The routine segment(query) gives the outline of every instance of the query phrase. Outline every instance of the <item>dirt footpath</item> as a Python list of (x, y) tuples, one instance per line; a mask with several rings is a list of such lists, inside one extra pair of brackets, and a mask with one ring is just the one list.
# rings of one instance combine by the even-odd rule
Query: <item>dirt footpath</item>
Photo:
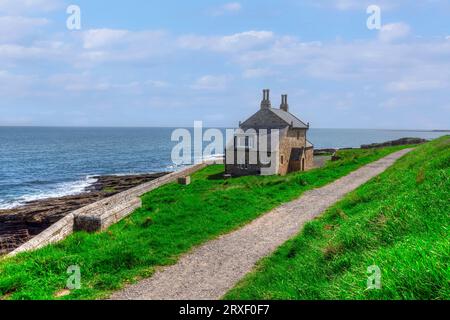
[(398, 159), (413, 149), (406, 149), (390, 155), (380, 160), (365, 166), (338, 180), (324, 187), (306, 192), (296, 200), (281, 206), (264, 215), (238, 230), (206, 243), (181, 257), (177, 264), (160, 269), (150, 278), (128, 287), (112, 296), (112, 299), (123, 300), (131, 299), (142, 300), (156, 299), (161, 300), (213, 300), (220, 299), (241, 279), (250, 272), (259, 260), (275, 251), (278, 247), (296, 235), (305, 223), (318, 216), (327, 209), (347, 194), (381, 173), (389, 167)]

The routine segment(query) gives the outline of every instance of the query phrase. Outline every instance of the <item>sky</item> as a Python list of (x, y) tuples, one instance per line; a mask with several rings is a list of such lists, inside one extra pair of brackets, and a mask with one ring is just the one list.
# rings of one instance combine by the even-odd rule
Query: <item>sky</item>
[[(450, 129), (450, 0), (256, 0), (238, 1), (194, 0), (190, 1), (168, 0), (163, 1), (135, 0), (120, 1), (98, 0), (0, 0), (0, 125), (47, 126), (140, 126), (191, 127), (195, 121), (203, 121), (207, 127), (233, 127), (258, 110), (263, 89), (270, 88), (272, 105), (278, 108), (282, 94), (289, 94), (290, 111), (315, 128), (436, 129)], [(68, 5), (78, 5), (81, 11), (81, 30), (67, 29)], [(369, 4), (381, 7), (381, 29), (371, 31), (367, 26)]]

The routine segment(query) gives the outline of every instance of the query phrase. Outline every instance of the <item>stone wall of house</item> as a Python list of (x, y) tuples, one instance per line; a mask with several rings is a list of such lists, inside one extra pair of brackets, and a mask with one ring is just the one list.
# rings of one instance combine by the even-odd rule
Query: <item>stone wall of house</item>
[(289, 129), (286, 135), (280, 138), (280, 146), (279, 175), (286, 175), (289, 171), (289, 160), (290, 162), (292, 148), (304, 148), (306, 145), (306, 129)]
[[(245, 163), (240, 163), (238, 160), (238, 152), (239, 151), (235, 150), (233, 163), (227, 163), (225, 167), (225, 172), (233, 176), (259, 175), (264, 173), (264, 169), (267, 169), (272, 166), (269, 164), (262, 164), (261, 162), (260, 155), (258, 151), (248, 150), (248, 149), (244, 151), (244, 155)], [(256, 158), (256, 164), (254, 161)], [(272, 173), (276, 175), (276, 172)], [(249, 160), (252, 159), (252, 162)]]
[[(278, 170), (270, 171), (273, 174), (285, 175), (291, 171), (296, 171), (301, 170), (301, 160), (294, 164), (290, 163), (291, 154), (292, 148), (305, 148), (306, 144), (306, 129), (290, 129), (285, 131), (280, 131), (280, 142), (278, 154)], [(269, 165), (261, 165), (258, 152), (245, 150), (245, 163), (238, 163), (238, 153), (235, 149), (234, 158), (234, 163), (226, 163), (226, 173), (234, 176), (257, 175), (261, 174)], [(305, 158), (305, 171), (313, 167), (313, 160)], [(257, 159), (257, 164), (250, 164), (249, 160), (252, 153), (254, 154)]]
[(310, 170), (314, 168), (314, 148), (311, 147), (311, 148), (306, 149), (305, 156), (305, 170)]

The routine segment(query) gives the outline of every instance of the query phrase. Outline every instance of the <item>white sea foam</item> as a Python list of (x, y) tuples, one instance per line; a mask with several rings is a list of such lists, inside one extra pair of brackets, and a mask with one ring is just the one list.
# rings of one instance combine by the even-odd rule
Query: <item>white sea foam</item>
[(208, 157), (203, 157), (203, 161), (209, 161), (220, 160), (224, 160), (222, 159), (226, 156), (223, 154), (213, 154), (215, 155), (206, 156)]
[(0, 200), (0, 210), (8, 209), (12, 209), (23, 205), (29, 202), (34, 201), (52, 198), (55, 198), (67, 196), (80, 194), (84, 192), (87, 188), (95, 183), (98, 180), (92, 176), (87, 176), (83, 179), (78, 181), (70, 182), (66, 182), (57, 184), (52, 188), (48, 190), (42, 191), (21, 196), (13, 201), (4, 201)]
[[(210, 161), (219, 161), (224, 159), (225, 155), (223, 154), (213, 154), (215, 155), (204, 156), (203, 155), (201, 159), (203, 162)], [(188, 167), (194, 164), (194, 163), (190, 164), (186, 164), (178, 165), (174, 164), (166, 166), (166, 169), (173, 171), (180, 171), (187, 167)], [(198, 158), (194, 159), (197, 160), (197, 159)]]

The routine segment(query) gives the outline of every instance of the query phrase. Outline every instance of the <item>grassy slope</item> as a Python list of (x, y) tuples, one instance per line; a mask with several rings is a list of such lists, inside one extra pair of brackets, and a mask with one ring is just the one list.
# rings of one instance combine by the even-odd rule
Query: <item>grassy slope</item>
[[(385, 173), (359, 188), (329, 210), (321, 217), (307, 224), (298, 236), (281, 247), (275, 254), (261, 262), (255, 272), (247, 277), (227, 295), (226, 299), (450, 299), (450, 135), (419, 148), (399, 161)], [(378, 264), (382, 272), (382, 290), (367, 290), (367, 267)]]
[(96, 234), (76, 233), (61, 243), (30, 253), (0, 262), (0, 297), (11, 299), (53, 299), (58, 291), (64, 288), (68, 276), (65, 270), (73, 264), (81, 267), (82, 289), (74, 291), (64, 299), (81, 299), (105, 297), (112, 291), (121, 288), (124, 284), (152, 274), (155, 267), (174, 263), (179, 255), (186, 252), (194, 246), (244, 225), (261, 214), (287, 201), (294, 199), (306, 190), (324, 185), (366, 164), (401, 148), (397, 147), (377, 150), (342, 151), (343, 160), (329, 164), (324, 168), (282, 177), (244, 177), (224, 181), (221, 177), (224, 166), (212, 166), (194, 175), (193, 182), (189, 187), (172, 184), (159, 188), (143, 197), (143, 207), (105, 232)]

